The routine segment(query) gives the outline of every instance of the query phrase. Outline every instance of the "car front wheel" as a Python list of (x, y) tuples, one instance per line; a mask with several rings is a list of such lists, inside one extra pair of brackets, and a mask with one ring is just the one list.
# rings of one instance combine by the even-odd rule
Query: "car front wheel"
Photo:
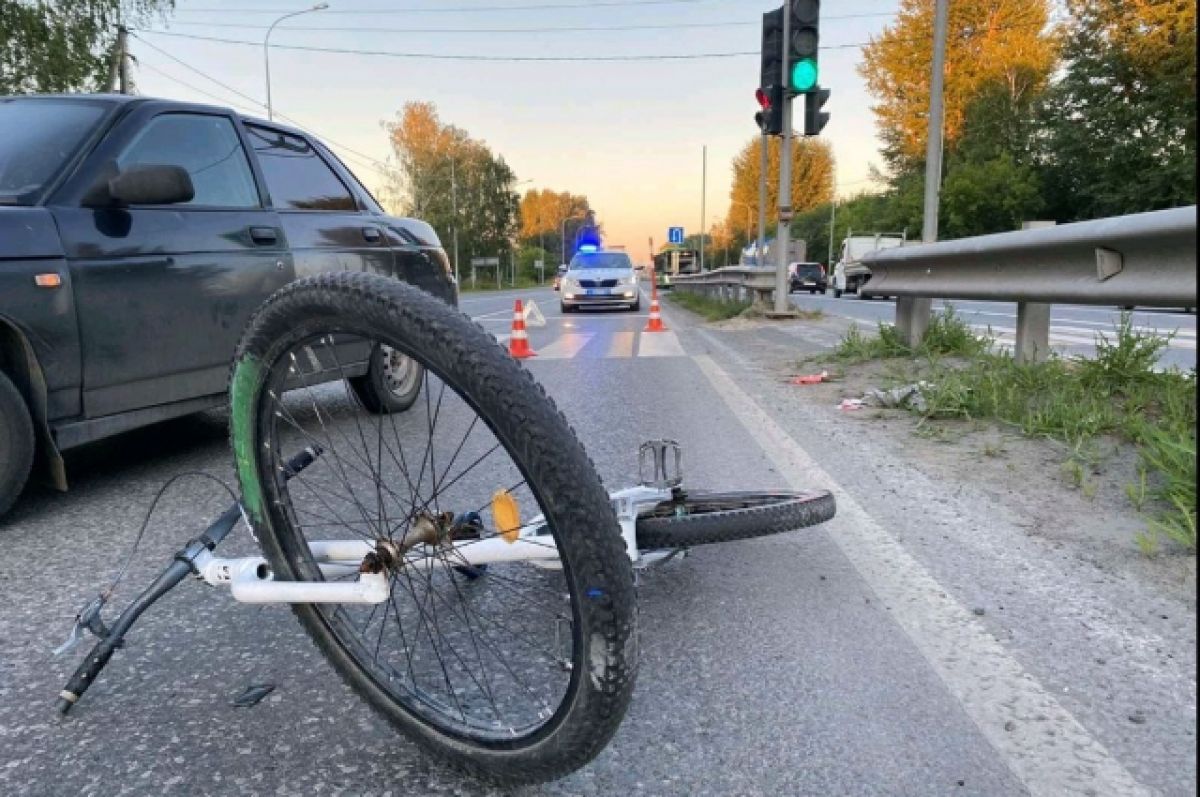
[(32, 467), (35, 445), (34, 430), (27, 406), (21, 394), (6, 374), (0, 371), (0, 516), (4, 515), (17, 499), (25, 485)]
[(374, 414), (390, 414), (403, 412), (411, 407), (419, 395), (424, 374), (424, 368), (411, 358), (387, 346), (379, 345), (374, 348), (367, 373), (347, 380), (365, 409)]

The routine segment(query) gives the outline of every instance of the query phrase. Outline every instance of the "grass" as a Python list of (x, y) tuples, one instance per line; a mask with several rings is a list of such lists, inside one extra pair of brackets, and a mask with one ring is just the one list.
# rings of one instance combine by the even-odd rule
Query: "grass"
[(1048, 438), (1065, 443), (1071, 452), (1063, 467), (1068, 478), (1090, 498), (1097, 488), (1092, 477), (1103, 458), (1097, 449), (1102, 435), (1133, 443), (1139, 456), (1139, 482), (1126, 486), (1126, 496), (1148, 522), (1136, 541), (1144, 551), (1153, 552), (1164, 537), (1193, 553), (1196, 549), (1196, 371), (1154, 370), (1160, 355), (1170, 338), (1136, 331), (1125, 313), (1111, 335), (1098, 335), (1094, 358), (1053, 358), (1040, 363), (1018, 364), (1008, 352), (993, 352), (987, 339), (976, 336), (950, 309), (934, 319), (926, 340), (914, 351), (901, 343), (893, 327), (881, 326), (879, 335), (869, 338), (854, 326), (845, 335), (832, 357), (849, 362), (898, 357), (922, 358), (922, 378), (930, 384), (921, 391), (926, 403), (921, 423), (943, 419), (988, 419), (1015, 427), (1027, 436)]
[(681, 306), (690, 311), (702, 316), (709, 321), (716, 321), (725, 320), (739, 315), (749, 309), (751, 305), (749, 301), (726, 301), (711, 298), (700, 294), (680, 291), (672, 291), (669, 295), (670, 301)]
[(852, 363), (880, 359), (920, 356), (947, 356), (974, 357), (986, 352), (990, 344), (989, 339), (978, 337), (963, 320), (957, 316), (951, 306), (947, 306), (942, 312), (934, 315), (924, 338), (919, 346), (914, 349), (905, 344), (895, 326), (880, 323), (876, 336), (866, 336), (856, 324), (852, 324), (829, 359)]

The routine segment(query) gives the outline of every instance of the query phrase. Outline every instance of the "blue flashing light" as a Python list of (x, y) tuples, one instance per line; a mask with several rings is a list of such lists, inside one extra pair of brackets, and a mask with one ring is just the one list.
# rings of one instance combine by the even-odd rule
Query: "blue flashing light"
[(599, 250), (597, 245), (591, 244), (581, 244), (578, 251), (582, 253), (593, 253)]

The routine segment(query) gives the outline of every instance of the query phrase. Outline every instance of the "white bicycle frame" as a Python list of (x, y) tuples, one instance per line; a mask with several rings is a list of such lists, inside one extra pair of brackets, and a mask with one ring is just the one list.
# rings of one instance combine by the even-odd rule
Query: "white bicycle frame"
[[(389, 573), (359, 573), (364, 558), (375, 549), (368, 540), (321, 540), (308, 542), (310, 552), (326, 579), (358, 573), (354, 581), (278, 581), (263, 557), (219, 558), (204, 550), (193, 562), (200, 578), (213, 586), (229, 586), (234, 600), (246, 603), (315, 603), (378, 604), (387, 600), (390, 593)], [(434, 547), (423, 543), (406, 552), (403, 567), (418, 570), (435, 566), (469, 567), (506, 562), (527, 562), (536, 566), (554, 568), (561, 566), (555, 539), (547, 530), (544, 516), (539, 515), (520, 527), (514, 540), (499, 535), (481, 539), (463, 539)], [(636, 568), (643, 568), (676, 555), (675, 549), (638, 551), (635, 525), (640, 512), (671, 499), (681, 482), (679, 445), (666, 440), (644, 443), (639, 452), (639, 471), (643, 471), (648, 450), (653, 455), (654, 477), (636, 486), (612, 492), (608, 495), (616, 514), (628, 555)], [(666, 452), (674, 450), (676, 475), (668, 478)]]

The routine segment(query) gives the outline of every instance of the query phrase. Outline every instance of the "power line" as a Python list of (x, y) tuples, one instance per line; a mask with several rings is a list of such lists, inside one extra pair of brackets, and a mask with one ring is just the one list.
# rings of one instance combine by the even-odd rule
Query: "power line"
[[(760, 50), (699, 53), (561, 56), (505, 56), (411, 52), (279, 44), (271, 43), (269, 48), (281, 50), (390, 57), (396, 58), (462, 61), (515, 62), (601, 62), (698, 60), (761, 55)], [(138, 29), (140, 33), (209, 42), (250, 46), (261, 48), (264, 43), (221, 37)], [(867, 47), (872, 42), (855, 42), (821, 45), (822, 51)], [(1005, 29), (1031, 26), (1028, 24), (1001, 26)], [(906, 40), (915, 43), (917, 39)]]
[[(677, 5), (691, 5), (715, 2), (732, 2), (736, 0), (590, 0), (586, 2), (544, 3), (502, 6), (435, 7), (396, 7), (385, 9), (328, 9), (323, 12), (327, 14), (366, 15), (430, 13), (490, 13), (518, 11), (589, 8), (602, 7), (625, 7)], [(279, 8), (192, 8), (188, 9), (177, 9), (174, 13), (220, 13), (227, 14), (233, 11), (250, 14), (280, 14), (286, 10)]]
[[(294, 118), (277, 111), (276, 115), (289, 122), (297, 128), (342, 151), (343, 156), (362, 168), (369, 170), (381, 177), (391, 178), (385, 163), (338, 142), (304, 125)], [(235, 102), (180, 79), (150, 64), (139, 61), (139, 66), (143, 66), (155, 73), (165, 78), (222, 104), (251, 115), (257, 115), (260, 111)], [(179, 59), (139, 38), (139, 40), (182, 66), (262, 108), (265, 104), (203, 73)]]
[[(272, 44), (268, 45), (273, 49), (344, 54), (369, 55), (399, 58), (465, 61), (514, 62), (596, 62), (619, 61), (688, 60), (712, 58), (723, 58), (761, 54), (757, 51), (677, 54), (624, 55), (562, 56), (498, 56), (469, 54), (420, 53), (295, 45)], [(262, 47), (264, 43), (219, 37), (138, 29), (142, 33), (179, 38), (258, 47)]]
[[(566, 32), (605, 32), (651, 30), (702, 29), (757, 26), (762, 23), (756, 19), (720, 22), (672, 23), (617, 25), (550, 26), (497, 28), (427, 27), (388, 28), (353, 26), (287, 26), (278, 28), (279, 32), (336, 32), (398, 34), (449, 34), (454, 35), (491, 34), (495, 35)], [(246, 30), (265, 30), (271, 26), (223, 22), (184, 22), (172, 21), (172, 25), (192, 27), (235, 28)], [(824, 21), (887, 17), (895, 16), (890, 12), (867, 13), (823, 16)]]

